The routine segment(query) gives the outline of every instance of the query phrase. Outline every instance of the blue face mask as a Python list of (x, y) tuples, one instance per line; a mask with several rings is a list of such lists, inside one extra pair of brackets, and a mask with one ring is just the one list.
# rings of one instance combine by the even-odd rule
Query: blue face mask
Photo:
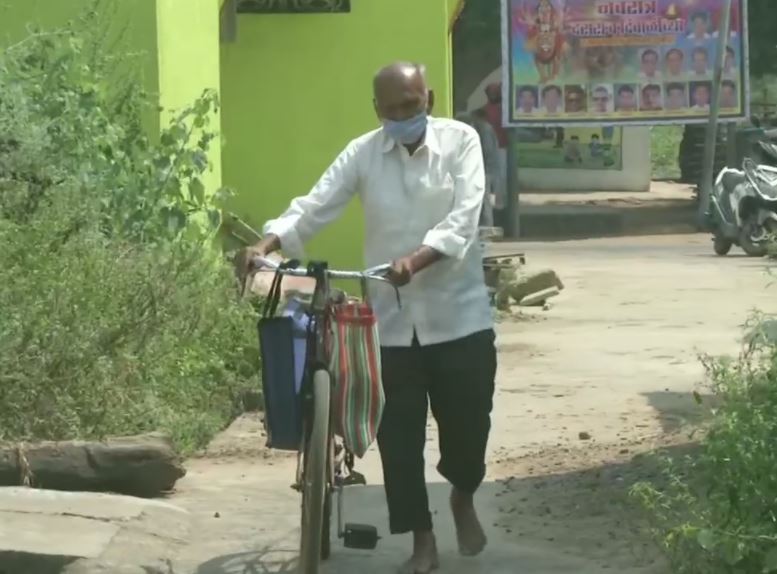
[(424, 134), (428, 124), (428, 116), (427, 111), (425, 111), (412, 118), (401, 121), (396, 121), (385, 119), (383, 121), (383, 128), (386, 133), (399, 144), (408, 145), (416, 143), (420, 141)]

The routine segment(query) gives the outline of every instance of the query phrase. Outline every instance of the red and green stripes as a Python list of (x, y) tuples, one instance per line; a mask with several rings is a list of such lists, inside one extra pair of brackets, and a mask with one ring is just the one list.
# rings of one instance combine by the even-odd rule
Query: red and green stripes
[(361, 459), (376, 438), (385, 403), (381, 373), (380, 350), (376, 318), (370, 306), (362, 303), (347, 303), (333, 308), (330, 318), (330, 369), (335, 385), (335, 397), (334, 412), (336, 433), (342, 436), (348, 449)]

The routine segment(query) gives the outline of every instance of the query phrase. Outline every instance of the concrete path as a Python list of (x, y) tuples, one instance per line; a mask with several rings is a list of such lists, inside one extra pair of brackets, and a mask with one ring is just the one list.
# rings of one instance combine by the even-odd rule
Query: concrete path
[[(699, 353), (737, 353), (743, 324), (753, 308), (777, 313), (777, 303), (762, 261), (738, 256), (715, 258), (707, 236), (684, 236), (542, 244), (500, 245), (501, 252), (524, 251), (531, 267), (556, 269), (567, 287), (548, 312), (533, 311), (502, 318), (498, 326), (500, 365), (487, 479), (477, 499), (491, 543), (481, 558), (463, 559), (455, 553), (455, 538), (447, 504), (448, 488), (433, 469), (437, 456), (435, 425), (429, 424), (428, 481), (443, 560), (441, 574), (600, 574), (662, 574), (668, 571), (659, 554), (644, 536), (639, 516), (627, 495), (630, 485), (656, 475), (647, 453), (658, 447), (683, 448), (688, 441), (687, 426), (704, 415), (691, 394), (704, 379)], [(290, 489), (295, 462), (292, 456), (265, 451), (260, 419), (248, 415), (215, 440), (204, 455), (187, 463), (188, 473), (169, 503), (99, 495), (0, 489), (0, 574), (258, 574), (296, 572), (299, 496)], [(338, 541), (323, 574), (393, 574), (409, 552), (408, 537), (386, 537), (374, 553), (347, 552)], [(374, 524), (386, 536), (386, 515), (379, 459), (374, 449), (359, 466), (371, 484), (348, 492), (347, 520)]]
[[(667, 572), (661, 558), (641, 533), (639, 520), (626, 496), (629, 485), (656, 472), (641, 453), (688, 440), (682, 428), (702, 415), (690, 394), (704, 378), (697, 353), (737, 353), (742, 324), (753, 307), (777, 312), (777, 304), (761, 262), (741, 257), (715, 258), (707, 236), (686, 236), (519, 245), (532, 266), (556, 268), (567, 288), (550, 311), (506, 319), (499, 326), (500, 365), (488, 479), (478, 498), (491, 543), (485, 555), (473, 560), (456, 556), (453, 529), (446, 505), (448, 490), (432, 468), (436, 462), (436, 435), (430, 424), (428, 457), (430, 489), (443, 559), (442, 574), (594, 574), (614, 571), (624, 574)], [(290, 488), (295, 461), (286, 455), (264, 452), (259, 420), (246, 416), (215, 442), (203, 458), (190, 461), (187, 475), (173, 501), (192, 513), (192, 540), (175, 572), (206, 574), (245, 574), (295, 572), (299, 498)], [(389, 574), (408, 555), (408, 538), (385, 538), (375, 553), (349, 552), (336, 542), (333, 557), (325, 572), (336, 574)], [(367, 475), (371, 485), (348, 492), (348, 521), (373, 523), (386, 535), (386, 515), (378, 456), (372, 451), (358, 468)], [(517, 246), (501, 245), (505, 253)]]

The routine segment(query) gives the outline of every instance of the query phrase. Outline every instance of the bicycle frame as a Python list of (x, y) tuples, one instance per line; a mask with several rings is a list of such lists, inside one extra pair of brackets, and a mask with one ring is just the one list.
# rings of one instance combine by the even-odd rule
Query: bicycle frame
[[(315, 279), (315, 288), (307, 312), (310, 319), (307, 340), (307, 355), (301, 395), (303, 428), (302, 433), (302, 443), (298, 451), (296, 478), (293, 488), (303, 494), (303, 517), (305, 513), (305, 493), (307, 463), (316, 409), (316, 396), (314, 390), (314, 377), (322, 371), (329, 373), (327, 352), (326, 327), (331, 304), (340, 302), (333, 299), (330, 279), (360, 280), (366, 298), (366, 282), (370, 280), (389, 283), (384, 275), (389, 266), (385, 265), (358, 272), (331, 271), (325, 262), (312, 262), (304, 269), (300, 269), (298, 263), (294, 261), (283, 264), (278, 264), (264, 258), (257, 258), (253, 262), (256, 267), (263, 267), (280, 274)], [(326, 461), (324, 521), (322, 536), (322, 557), (327, 559), (329, 551), (329, 534), (331, 526), (332, 494), (338, 493), (338, 513), (337, 530), (338, 538), (344, 538), (347, 546), (371, 550), (377, 543), (377, 531), (367, 525), (343, 525), (343, 488), (351, 484), (366, 484), (364, 477), (354, 471), (354, 455), (347, 450), (344, 444), (337, 443), (332, 422), (333, 412), (330, 402), (326, 449)], [(395, 288), (399, 305), (399, 292)]]

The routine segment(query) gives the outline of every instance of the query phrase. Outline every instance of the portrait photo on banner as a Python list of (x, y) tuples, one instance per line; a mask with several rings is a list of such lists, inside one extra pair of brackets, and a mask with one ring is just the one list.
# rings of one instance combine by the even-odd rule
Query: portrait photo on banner
[[(708, 121), (715, 65), (725, 0), (502, 0), (504, 115), (506, 125), (521, 126), (652, 125), (678, 123), (700, 123)], [(749, 87), (747, 57), (746, 0), (733, 0), (730, 31), (726, 40), (721, 98), (721, 120), (748, 117)]]

